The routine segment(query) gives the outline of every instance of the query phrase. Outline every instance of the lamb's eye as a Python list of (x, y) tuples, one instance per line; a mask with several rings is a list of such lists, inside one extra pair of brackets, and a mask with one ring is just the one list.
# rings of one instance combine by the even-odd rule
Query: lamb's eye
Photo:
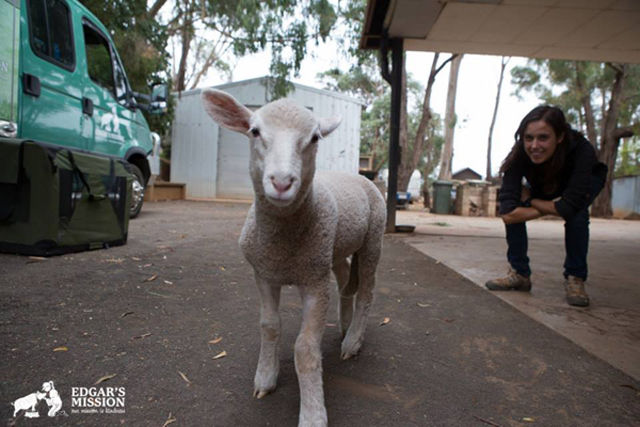
[(310, 142), (311, 143), (317, 143), (319, 139), (319, 136), (316, 134), (314, 134), (311, 139)]
[(259, 137), (260, 135), (260, 131), (256, 128), (252, 128), (251, 127), (250, 132), (253, 136), (254, 137)]

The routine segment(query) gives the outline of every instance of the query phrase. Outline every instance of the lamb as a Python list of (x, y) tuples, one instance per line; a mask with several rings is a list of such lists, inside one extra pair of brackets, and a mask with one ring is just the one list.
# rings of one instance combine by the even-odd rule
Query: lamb
[(36, 407), (39, 401), (46, 397), (46, 393), (37, 391), (28, 395), (18, 399), (11, 403), (14, 407), (13, 417), (15, 417), (19, 412), (23, 410), (32, 412), (37, 414)]
[(381, 253), (386, 214), (385, 202), (379, 190), (364, 177), (342, 173), (315, 173), (315, 159), (320, 140), (330, 134), (340, 124), (341, 118), (316, 119), (310, 111), (287, 99), (271, 102), (253, 113), (225, 92), (209, 89), (202, 92), (203, 107), (217, 123), (231, 130), (246, 134), (250, 140), (250, 173), (255, 195), (239, 239), (241, 250), (253, 269), (261, 300), (260, 318), (261, 342), (258, 364), (254, 380), (254, 396), (260, 399), (275, 389), (279, 370), (278, 349), (280, 334), (280, 318), (278, 312), (281, 287), (285, 285), (297, 285), (303, 305), (301, 328), (294, 345), (294, 358), (300, 393), (299, 426), (327, 426), (327, 415), (324, 401), (320, 345), (324, 331), (329, 298), (329, 286), (331, 270), (336, 275), (340, 295), (339, 320), (342, 333), (341, 356), (345, 360), (357, 354), (363, 342), (368, 312), (372, 303), (376, 269)]

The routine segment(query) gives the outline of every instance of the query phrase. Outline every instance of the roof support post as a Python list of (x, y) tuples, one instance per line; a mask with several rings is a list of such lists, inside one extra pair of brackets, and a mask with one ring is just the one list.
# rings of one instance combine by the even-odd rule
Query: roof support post
[[(391, 90), (390, 137), (388, 164), (389, 169), (388, 180), (387, 207), (387, 221), (386, 232), (389, 233), (395, 232), (396, 220), (396, 208), (398, 168), (401, 154), (400, 149), (400, 128), (401, 106), (402, 93), (403, 55), (404, 51), (402, 38), (392, 38), (390, 42), (392, 53)], [(382, 53), (386, 56), (386, 51)]]

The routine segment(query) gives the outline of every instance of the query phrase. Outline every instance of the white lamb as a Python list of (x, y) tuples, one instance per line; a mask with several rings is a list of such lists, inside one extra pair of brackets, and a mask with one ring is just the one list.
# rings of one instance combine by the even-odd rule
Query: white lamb
[(250, 172), (256, 198), (249, 212), (239, 240), (242, 251), (253, 268), (261, 299), (261, 347), (254, 383), (254, 396), (261, 398), (275, 389), (279, 370), (278, 347), (280, 332), (280, 318), (278, 312), (281, 286), (297, 284), (303, 304), (301, 329), (295, 343), (295, 364), (300, 390), (300, 426), (327, 426), (327, 415), (324, 402), (320, 345), (325, 327), (331, 270), (336, 275), (340, 294), (339, 315), (343, 338), (341, 349), (342, 358), (347, 359), (357, 354), (362, 344), (375, 281), (375, 271), (380, 257), (386, 216), (385, 202), (378, 189), (364, 177), (340, 173), (315, 173), (315, 159), (319, 140), (331, 133), (340, 123), (340, 118), (316, 119), (310, 111), (287, 99), (278, 100), (252, 112), (226, 93), (215, 90), (204, 90), (202, 96), (204, 108), (216, 122), (225, 127), (247, 135), (250, 140)]

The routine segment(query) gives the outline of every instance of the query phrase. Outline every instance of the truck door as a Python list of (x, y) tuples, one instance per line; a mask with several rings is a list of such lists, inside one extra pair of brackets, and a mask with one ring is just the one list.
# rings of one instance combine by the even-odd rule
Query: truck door
[(122, 156), (135, 139), (132, 130), (132, 120), (136, 113), (131, 107), (131, 92), (128, 87), (127, 81), (114, 49), (109, 40), (96, 24), (85, 17), (82, 22), (88, 79), (83, 94), (86, 99), (90, 100), (93, 106), (92, 124), (93, 132), (89, 138), (88, 145), (91, 150), (111, 155)]
[(18, 93), (19, 23), (20, 11), (18, 2), (10, 2), (6, 0), (0, 0), (0, 34), (4, 35), (0, 39), (0, 137), (15, 137), (17, 133), (18, 109)]
[(72, 11), (65, 0), (26, 0), (21, 5), (27, 19), (21, 19), (21, 54), (22, 58), (21, 81), (21, 109), (18, 136), (68, 146), (82, 147), (83, 141), (80, 136), (82, 131), (82, 85), (78, 84), (78, 70), (76, 59), (72, 22)]

